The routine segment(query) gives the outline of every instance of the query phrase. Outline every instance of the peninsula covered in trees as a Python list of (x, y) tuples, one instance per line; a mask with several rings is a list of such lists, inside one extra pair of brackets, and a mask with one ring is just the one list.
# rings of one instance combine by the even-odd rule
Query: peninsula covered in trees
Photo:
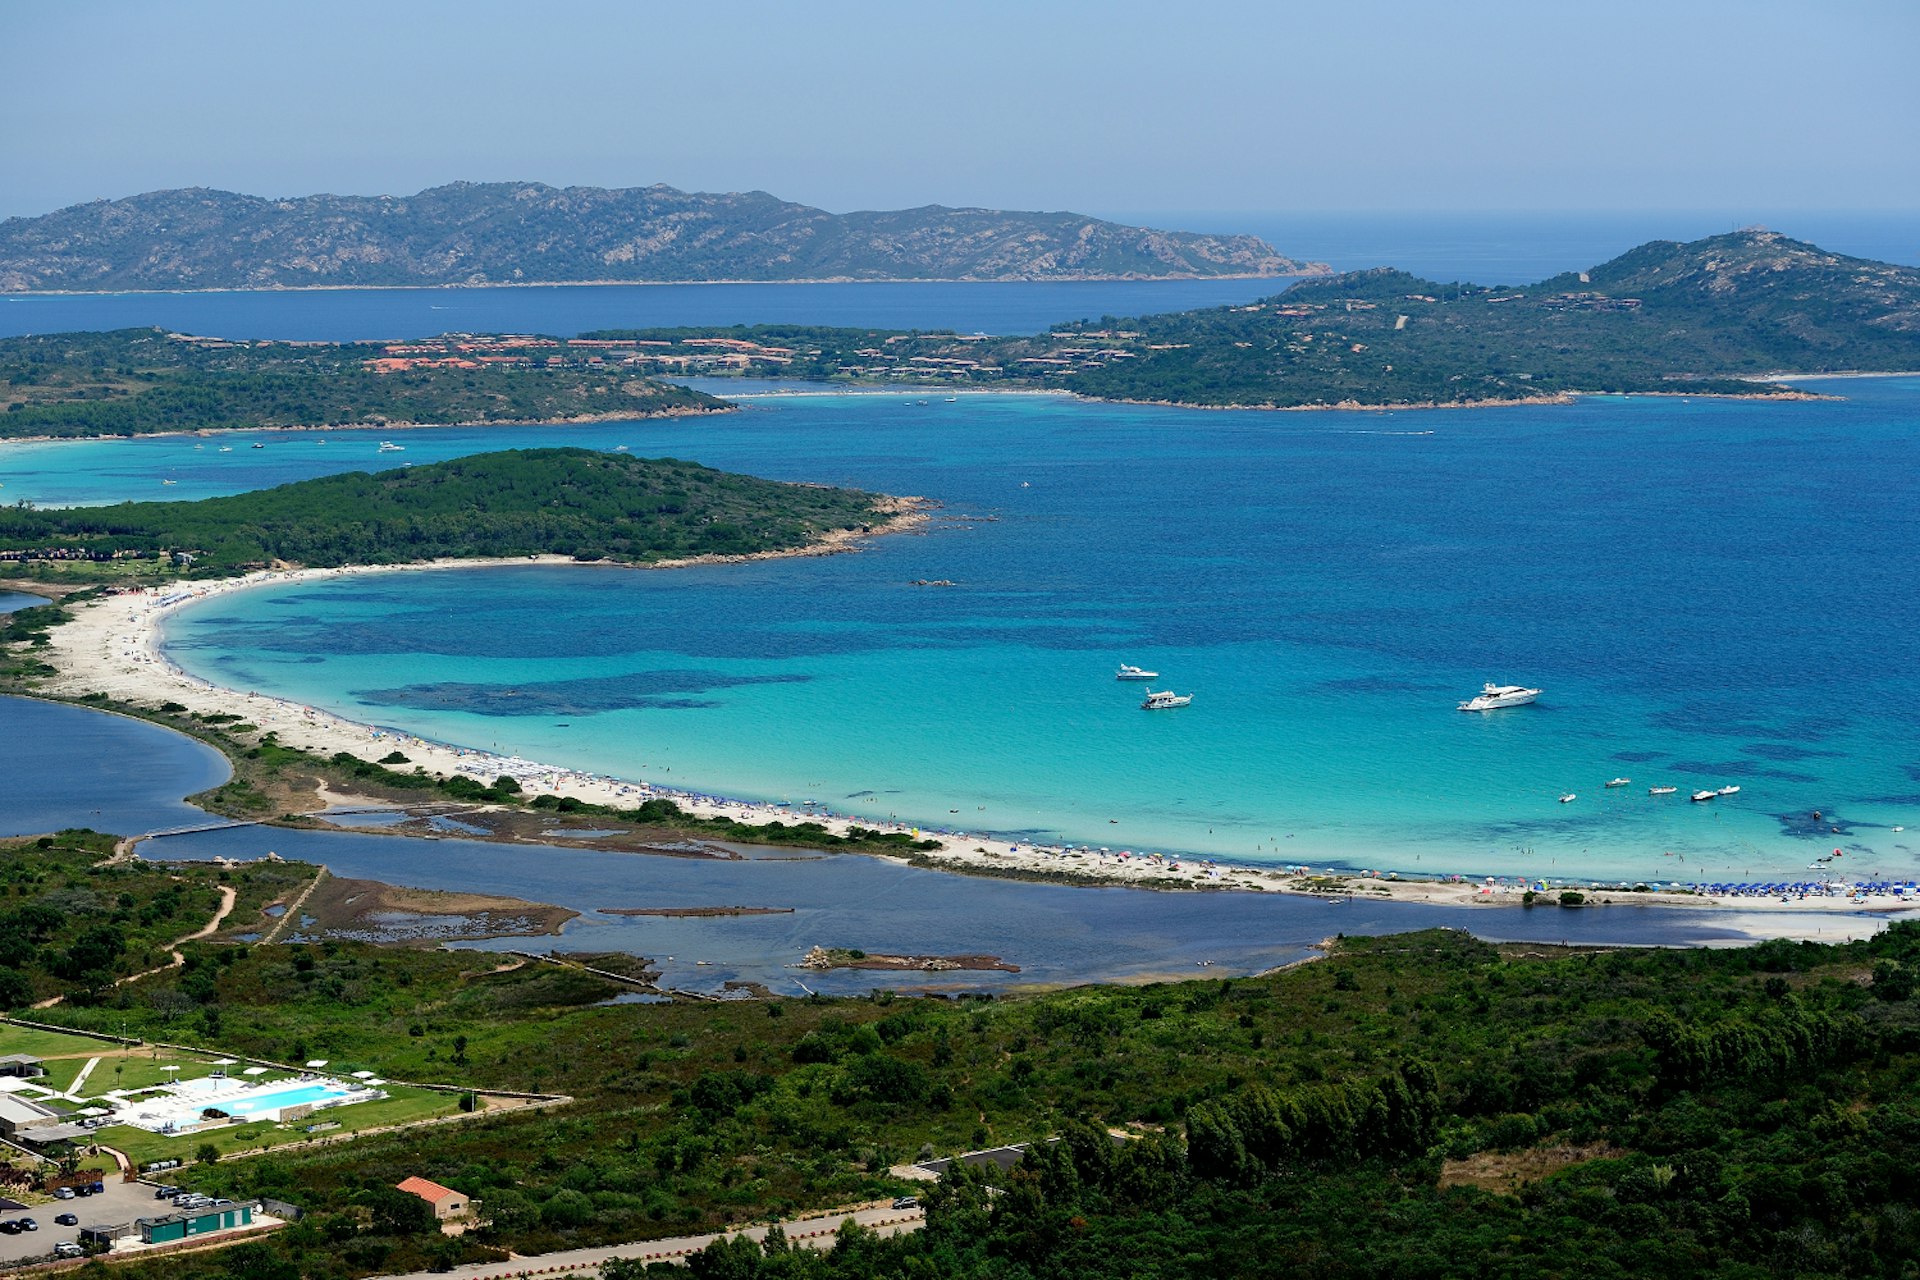
[(1920, 269), (1840, 256), (1771, 232), (1749, 230), (1688, 243), (1652, 242), (1590, 270), (1515, 288), (1444, 284), (1384, 268), (1302, 281), (1281, 295), (1246, 305), (1066, 325), (1029, 337), (780, 326), (713, 330), (603, 331), (582, 338), (626, 345), (643, 368), (914, 385), (1048, 387), (1100, 398), (1228, 407), (1393, 407), (1523, 401), (1583, 392), (1782, 395), (1787, 388), (1763, 381), (1770, 373), (1920, 369)]
[(1069, 212), (1019, 212), (942, 206), (836, 214), (766, 194), (686, 192), (662, 185), (625, 189), (461, 182), (405, 196), (308, 196), (278, 200), (198, 188), (159, 191), (0, 222), (0, 292), (653, 282), (849, 280), (1083, 280), (1292, 275), (1327, 269), (1286, 258), (1257, 236), (1199, 234), (1122, 225)]
[(0, 562), (62, 562), (62, 578), (85, 577), (91, 564), (119, 580), (149, 564), (216, 577), (276, 563), (320, 567), (546, 554), (641, 564), (704, 555), (744, 555), (800, 549), (839, 531), (861, 531), (887, 521), (893, 500), (861, 491), (762, 480), (672, 459), (653, 460), (575, 448), (500, 451), (412, 468), (331, 475), (250, 493), (188, 502), (141, 502), (99, 507), (38, 509), (22, 505), (0, 508)]
[(141, 329), (0, 338), (0, 437), (92, 437), (249, 428), (533, 422), (664, 416), (725, 410), (730, 406), (707, 395), (646, 377), (628, 365), (607, 362), (599, 352), (550, 340), (453, 335), (422, 343), (361, 343), (233, 341)]

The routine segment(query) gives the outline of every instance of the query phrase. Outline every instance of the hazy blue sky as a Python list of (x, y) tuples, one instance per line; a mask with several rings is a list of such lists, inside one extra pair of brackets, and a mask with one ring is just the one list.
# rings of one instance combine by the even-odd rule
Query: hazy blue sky
[(404, 193), (458, 178), (768, 191), (835, 210), (942, 203), (1110, 212), (1514, 209), (1920, 209), (1920, 3), (1915, 0), (1591, 0), (1256, 3), (803, 3), (358, 3), (0, 1), (0, 216), (163, 187), (205, 185), (263, 194)]

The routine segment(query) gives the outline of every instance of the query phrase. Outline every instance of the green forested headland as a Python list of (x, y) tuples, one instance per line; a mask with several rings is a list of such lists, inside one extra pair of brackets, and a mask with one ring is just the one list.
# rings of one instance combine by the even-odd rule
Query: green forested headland
[(1781, 393), (1780, 385), (1746, 380), (1772, 373), (1920, 369), (1920, 269), (1845, 257), (1766, 231), (1745, 231), (1688, 243), (1652, 242), (1596, 268), (1516, 288), (1442, 283), (1386, 268), (1304, 280), (1285, 293), (1246, 305), (1057, 326), (1047, 334), (1019, 337), (795, 326), (604, 331), (586, 337), (626, 343), (670, 368), (764, 376), (965, 387), (1046, 387), (1099, 398), (1213, 406), (1336, 407), (1448, 405), (1550, 398), (1573, 392)]
[[(263, 947), (190, 945), (186, 966), (44, 1012), (46, 1020), (288, 1061), (316, 1056), (395, 1078), (571, 1094), (570, 1106), (212, 1164), (181, 1179), (222, 1195), (279, 1195), (309, 1210), (302, 1222), (244, 1250), (124, 1266), (128, 1277), (346, 1277), (684, 1232), (909, 1191), (927, 1194), (928, 1229), (887, 1242), (853, 1231), (826, 1257), (722, 1245), (692, 1264), (705, 1277), (1433, 1277), (1907, 1277), (1920, 1253), (1920, 1001), (1920, 926), (1899, 923), (1873, 940), (1836, 946), (1779, 942), (1741, 949), (1590, 952), (1484, 943), (1448, 930), (1337, 943), (1323, 962), (1259, 977), (969, 998), (776, 999), (716, 1004), (603, 1005), (618, 986), (574, 969), (474, 965), (472, 952), (394, 951), (348, 942)], [(386, 1190), (406, 1175), (426, 1176), (483, 1201), (488, 1225), (455, 1240), (392, 1206)], [(1012, 1173), (956, 1174), (931, 1193), (886, 1174), (894, 1163), (1026, 1140), (1043, 1144)]]
[(573, 352), (555, 340), (495, 340), (454, 337), (414, 344), (252, 342), (186, 337), (153, 328), (0, 338), (0, 437), (87, 437), (274, 427), (539, 422), (602, 417), (639, 417), (724, 410), (723, 401)]
[(144, 502), (85, 508), (0, 507), (0, 559), (104, 563), (192, 557), (192, 571), (215, 575), (277, 562), (314, 567), (543, 554), (642, 563), (706, 554), (748, 554), (802, 547), (832, 530), (859, 529), (882, 519), (879, 496), (854, 490), (768, 481), (674, 460), (561, 448), (503, 451), (392, 471), (337, 474), (239, 495), (188, 502)]

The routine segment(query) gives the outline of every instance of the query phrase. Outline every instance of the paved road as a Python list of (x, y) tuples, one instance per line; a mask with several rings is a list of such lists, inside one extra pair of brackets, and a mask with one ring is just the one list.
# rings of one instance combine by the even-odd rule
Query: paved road
[[(565, 1251), (518, 1258), (505, 1262), (471, 1265), (444, 1272), (422, 1272), (379, 1278), (383, 1280), (504, 1280), (524, 1276), (561, 1273), (582, 1277), (596, 1272), (600, 1264), (612, 1258), (636, 1258), (657, 1261), (680, 1262), (721, 1236), (717, 1233), (614, 1246)], [(815, 1248), (829, 1248), (841, 1223), (849, 1217), (885, 1236), (919, 1229), (923, 1224), (922, 1210), (877, 1207), (792, 1220), (781, 1223), (793, 1244)], [(726, 1235), (743, 1235), (756, 1240), (763, 1239), (769, 1228), (757, 1227)]]

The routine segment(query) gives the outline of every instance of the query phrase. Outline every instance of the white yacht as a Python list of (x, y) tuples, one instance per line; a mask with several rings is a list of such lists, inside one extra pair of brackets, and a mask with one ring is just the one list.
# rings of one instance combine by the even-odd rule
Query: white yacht
[(1649, 788), (1649, 795), (1667, 795), (1676, 793), (1678, 788), (1675, 786), (1654, 786)]
[(1159, 673), (1124, 663), (1119, 666), (1115, 679), (1122, 681), (1149, 681), (1158, 678)]
[(1459, 704), (1458, 709), (1464, 711), (1482, 711), (1522, 705), (1532, 702), (1543, 694), (1541, 689), (1514, 685), (1498, 686), (1488, 682), (1480, 694)]
[(1621, 788), (1630, 785), (1632, 779), (1625, 777), (1617, 777), (1604, 783), (1606, 788)]
[(1690, 800), (1694, 802), (1703, 802), (1710, 801), (1717, 798), (1719, 793), (1712, 790), (1701, 790), (1695, 792), (1690, 796)]
[(394, 443), (390, 441), (382, 441), (378, 447), (378, 452), (395, 452), (404, 451), (405, 447)]
[(1179, 695), (1169, 691), (1156, 692), (1149, 690), (1145, 700), (1141, 705), (1143, 709), (1168, 709), (1188, 706), (1192, 700), (1192, 695)]
[(1741, 789), (1738, 785), (1728, 785), (1718, 789), (1717, 794), (1721, 796), (1728, 796), (1739, 793)]

